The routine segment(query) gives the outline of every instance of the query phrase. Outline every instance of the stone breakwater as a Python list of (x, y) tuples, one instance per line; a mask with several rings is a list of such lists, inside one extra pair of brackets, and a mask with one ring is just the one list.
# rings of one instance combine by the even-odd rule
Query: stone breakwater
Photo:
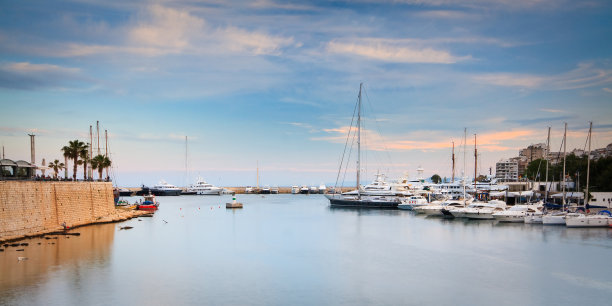
[(105, 182), (45, 182), (23, 181), (0, 181), (0, 241), (7, 241), (59, 231), (64, 229), (63, 224), (71, 228), (89, 224), (113, 222), (125, 220), (146, 213), (139, 211), (116, 209), (113, 200), (113, 188), (111, 183)]

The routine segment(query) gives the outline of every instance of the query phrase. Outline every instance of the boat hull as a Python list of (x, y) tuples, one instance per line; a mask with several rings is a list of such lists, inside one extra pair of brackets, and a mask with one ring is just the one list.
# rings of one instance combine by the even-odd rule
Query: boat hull
[(601, 227), (606, 227), (610, 226), (610, 221), (611, 223), (612, 218), (608, 217), (584, 216), (579, 217), (570, 217), (565, 219), (566, 224), (568, 228)]
[(542, 217), (542, 224), (545, 225), (566, 225), (565, 215), (546, 215)]
[(494, 219), (500, 222), (517, 223), (524, 223), (524, 215), (493, 215)]
[(486, 220), (490, 220), (495, 219), (492, 215), (492, 213), (482, 212), (479, 212), (475, 213), (465, 213), (465, 217), (469, 219)]
[(150, 191), (153, 195), (158, 196), (178, 196), (181, 194), (181, 190), (180, 189), (176, 190), (158, 190), (150, 189)]
[(398, 201), (387, 201), (365, 200), (340, 199), (329, 198), (331, 207), (343, 207), (364, 208), (368, 208), (389, 209), (396, 209), (400, 202)]

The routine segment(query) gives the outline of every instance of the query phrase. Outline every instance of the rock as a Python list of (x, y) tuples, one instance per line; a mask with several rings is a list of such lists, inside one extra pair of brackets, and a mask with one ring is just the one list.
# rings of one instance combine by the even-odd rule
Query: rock
[(4, 249), (0, 249), (0, 252), (4, 252)]

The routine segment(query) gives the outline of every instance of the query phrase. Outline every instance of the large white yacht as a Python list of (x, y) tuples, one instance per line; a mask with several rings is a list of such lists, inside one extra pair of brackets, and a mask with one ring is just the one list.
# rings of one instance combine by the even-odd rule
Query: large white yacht
[(177, 196), (181, 194), (181, 189), (164, 181), (165, 180), (160, 180), (160, 182), (156, 185), (150, 188), (150, 192), (155, 195), (158, 196)]
[(187, 187), (187, 192), (194, 192), (199, 195), (219, 195), (223, 192), (223, 188), (214, 186), (213, 185), (208, 183), (200, 177), (198, 177), (195, 184), (193, 184)]
[[(506, 208), (506, 202), (497, 200), (492, 200), (488, 202), (484, 202), (480, 205), (475, 206), (466, 208), (463, 213), (465, 218), (474, 219), (494, 219), (493, 214), (504, 211)], [(470, 204), (474, 206), (474, 203)]]
[(385, 181), (385, 175), (380, 173), (375, 175), (377, 176), (374, 181), (364, 186), (360, 186), (359, 193), (356, 189), (348, 192), (343, 193), (343, 195), (355, 195), (359, 194), (369, 196), (392, 196), (396, 195), (396, 192), (392, 190), (391, 185)]
[(497, 221), (503, 222), (524, 223), (524, 218), (526, 213), (538, 211), (540, 205), (524, 205), (518, 204), (520, 205), (515, 205), (504, 211), (491, 214)]

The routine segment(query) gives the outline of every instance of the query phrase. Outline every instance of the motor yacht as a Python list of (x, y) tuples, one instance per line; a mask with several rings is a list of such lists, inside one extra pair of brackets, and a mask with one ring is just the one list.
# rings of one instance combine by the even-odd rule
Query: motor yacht
[(213, 185), (208, 183), (200, 177), (198, 177), (195, 183), (187, 187), (186, 190), (189, 193), (194, 193), (198, 195), (219, 195), (223, 192), (223, 188), (214, 186)]
[(149, 189), (152, 194), (158, 196), (179, 196), (181, 193), (181, 189), (164, 181), (165, 180), (161, 180), (158, 184), (154, 186)]
[[(494, 219), (493, 215), (494, 213), (503, 212), (506, 208), (506, 204), (504, 201), (494, 200), (472, 207), (468, 207), (464, 212), (464, 217), (471, 219)], [(470, 204), (473, 205), (474, 203)]]
[(422, 196), (410, 196), (410, 197), (403, 199), (402, 198), (402, 203), (398, 205), (398, 209), (412, 210), (416, 207), (423, 206), (427, 205), (428, 203), (426, 198)]
[(534, 212), (538, 210), (538, 205), (520, 205), (520, 204), (511, 207), (503, 211), (494, 213), (492, 215), (495, 220), (502, 222), (508, 222), (517, 223), (519, 222), (524, 223), (524, 217), (527, 212)]
[(299, 194), (300, 192), (300, 188), (297, 186), (295, 185), (291, 187), (291, 194)]

